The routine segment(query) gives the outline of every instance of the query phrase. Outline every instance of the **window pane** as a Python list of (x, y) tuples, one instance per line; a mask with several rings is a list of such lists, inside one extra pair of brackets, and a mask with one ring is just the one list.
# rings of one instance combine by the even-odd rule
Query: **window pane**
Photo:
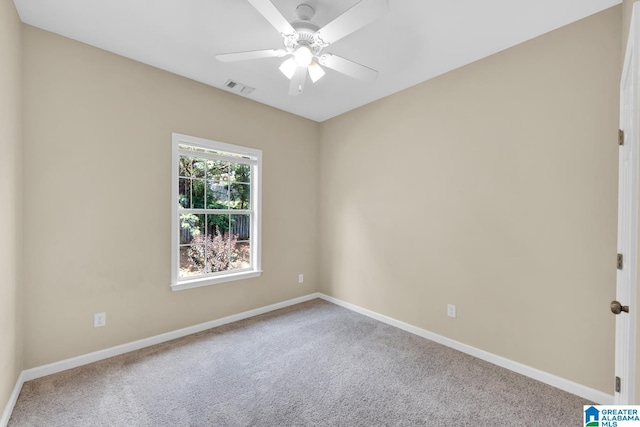
[(250, 240), (250, 226), (251, 224), (250, 219), (250, 215), (246, 214), (247, 215), (231, 215), (230, 221), (231, 225), (231, 232), (239, 241), (246, 240)]
[(179, 161), (179, 176), (182, 177), (190, 177), (191, 175), (191, 159), (188, 157), (184, 156), (180, 156)]
[(251, 253), (249, 241), (237, 241), (233, 250), (231, 257), (231, 265), (230, 269), (233, 270), (248, 268), (251, 266), (250, 257)]
[(231, 258), (230, 269), (240, 269), (249, 268), (251, 265), (251, 255), (250, 242), (251, 220), (250, 215), (246, 215), (231, 215), (231, 231), (230, 242)]
[(205, 206), (205, 179), (192, 179), (192, 208), (197, 209), (203, 209)]
[(208, 202), (208, 208), (217, 209), (229, 209), (229, 190), (228, 186), (229, 176), (229, 162), (221, 161), (215, 161), (209, 160), (207, 163), (207, 177), (210, 181), (208, 182), (211, 192), (212, 201)]
[(229, 231), (229, 226), (230, 216), (227, 214), (206, 214), (207, 223), (207, 227), (206, 231), (208, 236), (212, 237), (217, 234), (223, 234)]
[(180, 273), (182, 276), (187, 275), (196, 275), (205, 273), (205, 223), (206, 215), (182, 214), (180, 217), (180, 245), (188, 244), (185, 246), (181, 246), (180, 265)]
[(180, 258), (179, 277), (186, 277), (204, 274), (204, 246), (180, 246)]
[(213, 179), (216, 179), (219, 183), (224, 185), (228, 185), (230, 181), (230, 164), (227, 162), (220, 162), (221, 164), (219, 171), (219, 174)]
[(247, 210), (250, 209), (250, 184), (231, 184), (230, 189), (230, 196), (229, 209), (243, 209)]
[(196, 177), (197, 178), (203, 178), (205, 177), (206, 165), (206, 160), (197, 158), (193, 159), (192, 166), (192, 176)]
[(206, 246), (207, 272), (211, 272), (224, 271), (229, 269), (230, 261), (230, 244), (229, 225), (230, 215), (214, 214), (212, 215), (207, 215), (207, 231)]
[(220, 182), (226, 181), (229, 174), (229, 162), (219, 161), (207, 160), (207, 178), (217, 183), (222, 183)]
[(216, 182), (207, 180), (207, 209), (228, 209), (229, 203), (229, 190), (227, 185), (223, 185)]
[(251, 168), (250, 165), (240, 164), (236, 163), (232, 163), (230, 167), (231, 167), (231, 171), (232, 175), (231, 182), (242, 183), (250, 183), (250, 172)]
[(179, 219), (180, 223), (180, 244), (203, 244), (205, 220), (205, 215), (181, 214)]
[(178, 202), (180, 207), (187, 209), (191, 207), (191, 193), (190, 188), (191, 180), (187, 178), (179, 178), (179, 195)]
[(208, 268), (208, 272), (216, 272), (229, 270), (229, 241), (222, 238), (222, 237), (218, 240), (216, 240), (216, 244), (212, 245), (207, 252)]

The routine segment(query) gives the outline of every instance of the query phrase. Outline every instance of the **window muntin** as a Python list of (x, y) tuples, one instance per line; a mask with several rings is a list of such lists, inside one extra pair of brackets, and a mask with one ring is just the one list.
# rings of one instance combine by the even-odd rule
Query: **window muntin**
[(173, 134), (173, 184), (172, 215), (174, 225), (172, 243), (172, 288), (176, 290), (258, 276), (260, 272), (260, 232), (259, 227), (261, 151), (253, 149), (177, 134)]

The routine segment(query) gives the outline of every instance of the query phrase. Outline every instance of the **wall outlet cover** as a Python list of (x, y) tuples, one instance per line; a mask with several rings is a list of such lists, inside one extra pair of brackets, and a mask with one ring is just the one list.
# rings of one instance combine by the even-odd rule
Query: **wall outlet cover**
[(447, 309), (447, 313), (449, 317), (455, 318), (456, 316), (456, 306), (454, 305), (448, 304)]
[(102, 312), (103, 313), (95, 313), (94, 316), (94, 328), (106, 326), (106, 313)]

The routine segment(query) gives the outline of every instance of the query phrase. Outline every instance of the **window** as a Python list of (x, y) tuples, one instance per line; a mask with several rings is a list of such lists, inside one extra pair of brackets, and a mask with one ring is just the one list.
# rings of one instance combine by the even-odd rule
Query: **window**
[(233, 145), (174, 133), (172, 144), (172, 290), (179, 290), (259, 276), (261, 272), (260, 253), (260, 223), (261, 195), (260, 189), (261, 167), (261, 150)]

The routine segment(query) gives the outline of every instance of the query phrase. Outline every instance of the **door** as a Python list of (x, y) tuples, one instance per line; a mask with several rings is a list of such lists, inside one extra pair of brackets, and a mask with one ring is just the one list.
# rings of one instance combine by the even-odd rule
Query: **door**
[(638, 170), (639, 166), (638, 145), (640, 104), (639, 77), (640, 69), (638, 49), (640, 49), (640, 3), (634, 3), (631, 26), (621, 81), (620, 128), (624, 133), (621, 137), (622, 144), (619, 149), (618, 238), (618, 267), (616, 285), (616, 301), (612, 302), (612, 311), (616, 312), (616, 332), (615, 369), (616, 381), (615, 404), (633, 404), (635, 387), (635, 312), (639, 307), (635, 304), (636, 296), (638, 229)]

